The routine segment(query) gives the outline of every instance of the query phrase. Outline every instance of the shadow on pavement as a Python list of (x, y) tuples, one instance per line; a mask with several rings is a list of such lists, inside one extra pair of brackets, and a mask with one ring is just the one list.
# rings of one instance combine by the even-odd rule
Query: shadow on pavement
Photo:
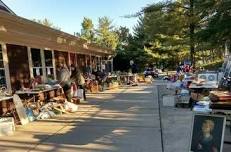
[[(159, 126), (154, 121), (154, 117), (158, 117), (158, 113), (152, 112), (157, 108), (155, 105), (153, 99), (153, 91), (152, 86), (141, 87), (141, 86), (134, 87), (125, 87), (116, 91), (107, 91), (104, 93), (95, 94), (88, 97), (89, 103), (81, 104), (78, 112), (74, 114), (62, 116), (55, 119), (45, 120), (41, 120), (34, 123), (31, 123), (32, 127), (40, 128), (43, 124), (48, 129), (48, 133), (40, 132), (36, 129), (32, 129), (27, 132), (27, 129), (24, 129), (27, 134), (31, 134), (32, 137), (25, 138), (25, 140), (9, 140), (13, 138), (0, 138), (0, 146), (1, 151), (6, 151), (11, 148), (26, 151), (64, 151), (62, 150), (71, 151), (79, 151), (83, 152), (88, 151), (108, 151), (106, 152), (118, 151), (147, 152), (157, 146), (150, 139), (155, 138), (155, 131), (158, 132)], [(27, 141), (27, 139), (32, 139), (32, 141)], [(29, 145), (24, 147), (21, 145)], [(8, 147), (5, 143), (8, 143)], [(119, 93), (115, 92), (119, 91)]]

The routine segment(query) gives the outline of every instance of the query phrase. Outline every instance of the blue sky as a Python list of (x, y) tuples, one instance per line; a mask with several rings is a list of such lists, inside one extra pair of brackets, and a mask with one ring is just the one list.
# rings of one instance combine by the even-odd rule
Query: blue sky
[(57, 26), (61, 28), (62, 31), (72, 34), (75, 32), (80, 32), (81, 27), (81, 23), (84, 17), (88, 17), (92, 19), (94, 24), (97, 25), (98, 17), (108, 16), (109, 18), (113, 20), (113, 24), (116, 26), (126, 26), (131, 29), (136, 24), (137, 18), (124, 18), (120, 16), (137, 13), (141, 8), (158, 1), (159, 0), (2, 0), (5, 4), (9, 6), (16, 14), (22, 17), (29, 19), (42, 19), (47, 18)]

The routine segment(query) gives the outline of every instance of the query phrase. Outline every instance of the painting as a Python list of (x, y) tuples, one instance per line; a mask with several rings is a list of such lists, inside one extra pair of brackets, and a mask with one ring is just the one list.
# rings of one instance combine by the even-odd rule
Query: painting
[(224, 134), (226, 119), (224, 116), (213, 115), (209, 115), (195, 114), (194, 117), (192, 128), (192, 134), (190, 147), (190, 151), (193, 152), (222, 152), (223, 142)]

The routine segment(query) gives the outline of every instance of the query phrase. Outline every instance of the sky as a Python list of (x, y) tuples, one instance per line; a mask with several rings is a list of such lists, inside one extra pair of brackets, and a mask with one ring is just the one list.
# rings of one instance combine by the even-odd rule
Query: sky
[(84, 17), (87, 17), (92, 19), (95, 26), (97, 27), (98, 18), (105, 16), (109, 17), (113, 21), (113, 25), (117, 27), (122, 26), (127, 26), (132, 32), (132, 28), (136, 23), (138, 18), (124, 18), (125, 15), (134, 14), (140, 10), (144, 7), (150, 4), (157, 2), (159, 0), (1, 0), (19, 16), (29, 19), (42, 19), (46, 18), (50, 20), (54, 25), (60, 27), (62, 31), (72, 34), (75, 32), (81, 32), (81, 23)]

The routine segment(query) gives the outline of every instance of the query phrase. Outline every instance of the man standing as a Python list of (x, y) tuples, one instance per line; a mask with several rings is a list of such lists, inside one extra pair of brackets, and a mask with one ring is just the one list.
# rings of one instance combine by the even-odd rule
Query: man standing
[(60, 63), (57, 69), (57, 79), (62, 87), (66, 97), (68, 101), (71, 101), (71, 86), (70, 73), (65, 63)]

